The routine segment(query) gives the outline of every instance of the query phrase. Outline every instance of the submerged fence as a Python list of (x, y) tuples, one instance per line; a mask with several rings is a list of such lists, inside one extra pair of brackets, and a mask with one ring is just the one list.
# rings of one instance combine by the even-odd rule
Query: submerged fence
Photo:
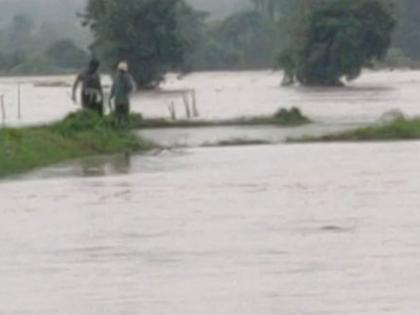
[(11, 117), (7, 111), (7, 101), (13, 97), (16, 97), (16, 107), (15, 111), (18, 121), (21, 121), (22, 117), (22, 87), (21, 89), (22, 84), (19, 82), (16, 87), (16, 94), (14, 93), (9, 93), (5, 94), (4, 92), (0, 94), (0, 107), (1, 119), (2, 125), (5, 125), (7, 121), (8, 117)]
[[(200, 117), (200, 115), (197, 102), (197, 97), (196, 92), (193, 88), (192, 90), (187, 90), (182, 93), (182, 100), (185, 110), (185, 115), (187, 119)], [(174, 101), (171, 101), (170, 105), (168, 105), (169, 115), (170, 113), (170, 118), (173, 120), (177, 120), (178, 116), (177, 115), (175, 103)]]

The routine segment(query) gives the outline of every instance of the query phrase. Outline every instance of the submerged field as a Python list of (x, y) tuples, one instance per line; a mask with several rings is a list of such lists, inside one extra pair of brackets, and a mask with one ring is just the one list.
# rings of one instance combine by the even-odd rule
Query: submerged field
[(411, 119), (401, 118), (385, 124), (376, 125), (330, 134), (318, 137), (307, 136), (299, 139), (289, 139), (289, 142), (335, 142), (358, 141), (386, 141), (409, 140), (415, 140), (420, 139), (420, 118), (413, 118)]
[[(282, 145), (285, 138), (339, 133), (346, 129), (377, 123), (382, 113), (397, 108), (411, 117), (420, 115), (420, 72), (394, 72), (368, 73), (345, 88), (333, 89), (278, 88), (280, 77), (277, 73), (197, 73), (182, 81), (168, 80), (160, 91), (141, 93), (133, 99), (133, 110), (149, 118), (168, 118), (167, 105), (174, 101), (179, 108), (177, 118), (182, 119), (182, 98), (171, 92), (185, 88), (196, 88), (201, 120), (208, 120), (271, 115), (280, 106), (297, 106), (315, 122), (301, 127), (279, 128), (275, 126), (202, 128), (141, 129), (137, 134), (168, 146), (179, 143), (192, 146), (175, 150), (159, 150), (157, 154), (138, 154), (82, 159), (39, 170), (14, 180), (1, 180), (0, 236), (0, 314), (50, 315), (57, 314), (93, 315), (148, 314), (219, 315), (338, 314), (417, 314), (420, 307), (418, 284), (420, 269), (418, 160), (411, 158), (420, 155), (420, 142), (342, 143), (313, 143)], [(66, 90), (58, 87), (54, 89), (24, 87), (22, 124), (45, 123), (63, 116), (75, 106), (66, 101)], [(231, 146), (230, 139), (268, 140), (279, 145)], [(202, 147), (203, 143), (222, 143), (225, 147)], [(15, 112), (11, 103), (7, 117), (13, 119)]]
[(224, 121), (172, 121), (164, 119), (145, 119), (139, 114), (131, 114), (130, 125), (123, 128), (116, 127), (113, 118), (109, 116), (103, 119), (95, 114), (86, 112), (78, 112), (70, 115), (60, 122), (50, 125), (22, 128), (5, 128), (0, 130), (0, 176), (13, 174), (71, 159), (80, 158), (93, 155), (132, 152), (151, 148), (152, 144), (131, 132), (132, 128), (171, 128), (181, 126), (190, 128), (195, 127), (216, 126), (266, 125), (289, 126), (297, 126), (311, 122), (298, 109), (294, 108), (290, 110), (281, 109), (272, 116)]
[(112, 124), (111, 120), (103, 120), (99, 117), (89, 113), (80, 112), (70, 115), (62, 121), (49, 126), (42, 126), (17, 129), (11, 128), (0, 129), (0, 176), (10, 175), (23, 172), (38, 167), (45, 166), (66, 160), (85, 157), (93, 155), (117, 153), (122, 152), (131, 152), (150, 148), (151, 145), (133, 134), (128, 130), (115, 128)]
[(168, 128), (188, 128), (211, 127), (245, 126), (266, 126), (289, 127), (296, 127), (311, 123), (312, 121), (307, 117), (296, 107), (292, 107), (291, 109), (281, 108), (270, 115), (262, 116), (242, 117), (231, 119), (185, 119), (175, 120), (163, 118), (152, 118), (146, 119), (140, 114), (131, 114), (131, 127), (139, 129)]

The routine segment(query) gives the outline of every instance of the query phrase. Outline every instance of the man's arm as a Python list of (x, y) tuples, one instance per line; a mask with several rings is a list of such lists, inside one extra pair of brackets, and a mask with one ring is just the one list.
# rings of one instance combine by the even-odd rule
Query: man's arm
[(102, 102), (104, 102), (105, 101), (104, 96), (104, 95), (101, 79), (101, 77), (98, 73), (99, 89), (99, 90)]
[(136, 83), (132, 75), (128, 74), (129, 82), (129, 92), (131, 93), (136, 91)]
[(77, 99), (76, 96), (76, 92), (79, 85), (81, 81), (81, 75), (79, 74), (76, 78), (76, 79), (73, 85), (72, 92), (72, 99), (75, 103)]
[(108, 101), (108, 105), (111, 112), (112, 112), (113, 108), (112, 110), (112, 100), (115, 96), (115, 82), (113, 82), (110, 93)]
[(111, 101), (114, 97), (115, 95), (115, 78), (114, 80), (111, 87), (110, 93), (110, 97), (109, 97)]

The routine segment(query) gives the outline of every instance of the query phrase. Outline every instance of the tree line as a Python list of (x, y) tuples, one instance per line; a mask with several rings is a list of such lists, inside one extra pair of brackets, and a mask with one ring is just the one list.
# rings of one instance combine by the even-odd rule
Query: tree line
[[(305, 84), (338, 84), (342, 77), (352, 79), (360, 73), (360, 69), (384, 59), (396, 65), (410, 64), (420, 59), (420, 23), (417, 17), (420, 12), (420, 5), (417, 0), (246, 0), (250, 3), (245, 9), (221, 19), (215, 19), (206, 12), (195, 9), (184, 0), (88, 0), (84, 9), (80, 10), (79, 18), (92, 35), (91, 45), (83, 50), (80, 42), (65, 36), (50, 36), (51, 30), (44, 25), (35, 25), (30, 16), (18, 14), (0, 32), (0, 72), (20, 73), (72, 69), (82, 66), (90, 54), (100, 58), (108, 69), (112, 69), (119, 60), (126, 59), (130, 64), (139, 87), (153, 87), (159, 84), (167, 71), (231, 70), (271, 68), (281, 66), (289, 75), (286, 81), (297, 80)], [(324, 67), (326, 63), (334, 60), (336, 66)], [(367, 6), (370, 10), (369, 17), (362, 15)], [(355, 56), (349, 52), (355, 48), (360, 54)], [(318, 80), (322, 76), (330, 78)]]

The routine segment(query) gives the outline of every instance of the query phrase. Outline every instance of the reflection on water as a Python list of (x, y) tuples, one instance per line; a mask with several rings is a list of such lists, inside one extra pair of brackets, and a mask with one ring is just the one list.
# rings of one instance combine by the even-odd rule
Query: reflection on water
[[(133, 159), (133, 156), (129, 154), (119, 154), (108, 156), (103, 156), (91, 157), (64, 163), (49, 167), (33, 171), (29, 174), (25, 174), (17, 177), (16, 179), (23, 180), (29, 180), (76, 177), (95, 177), (118, 176), (122, 176), (134, 173), (149, 173), (157, 170), (170, 170), (173, 166), (170, 162), (174, 158), (188, 154), (187, 152), (176, 149), (156, 149), (142, 154), (141, 159), (137, 156)], [(161, 163), (157, 164), (156, 161), (165, 161), (165, 164)]]
[(130, 161), (131, 159), (130, 154), (119, 154), (109, 157), (86, 158), (79, 161), (81, 169), (83, 176), (103, 176), (113, 174), (128, 174), (130, 171)]
[(61, 178), (70, 176), (74, 177), (96, 177), (118, 175), (122, 175), (130, 173), (131, 167), (131, 155), (126, 153), (124, 154), (119, 154), (108, 156), (103, 156), (91, 157), (69, 162), (67, 162), (43, 169), (34, 171), (29, 174), (18, 177), (19, 179), (26, 178), (48, 178), (61, 177)]

